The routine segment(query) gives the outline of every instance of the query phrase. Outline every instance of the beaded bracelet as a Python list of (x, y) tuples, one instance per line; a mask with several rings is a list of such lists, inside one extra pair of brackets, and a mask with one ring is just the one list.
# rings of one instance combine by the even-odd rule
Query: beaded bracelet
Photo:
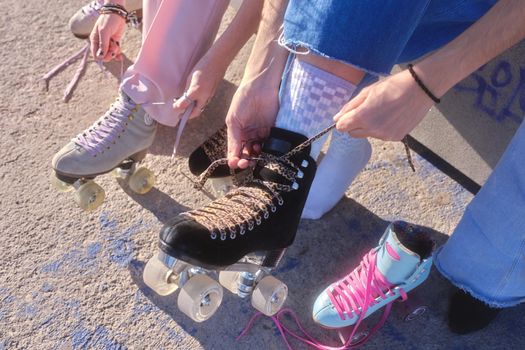
[(109, 3), (105, 4), (98, 10), (99, 14), (115, 14), (119, 16), (134, 27), (138, 27), (140, 25), (140, 21), (135, 11), (128, 12), (123, 6), (118, 4)]
[(425, 85), (420, 79), (416, 73), (413, 68), (413, 64), (408, 64), (408, 69), (410, 73), (416, 82), (423, 91), (436, 103), (440, 103), (442, 101), (434, 95)]

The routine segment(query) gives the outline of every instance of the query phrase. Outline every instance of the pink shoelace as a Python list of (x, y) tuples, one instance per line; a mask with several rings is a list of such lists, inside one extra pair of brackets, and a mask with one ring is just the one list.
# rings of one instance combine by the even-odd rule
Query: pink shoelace
[[(290, 309), (283, 309), (271, 318), (278, 329), (288, 349), (293, 350), (287, 336), (288, 335), (318, 350), (341, 350), (360, 347), (366, 343), (374, 333), (382, 327), (389, 315), (392, 307), (392, 301), (386, 305), (381, 318), (365, 337), (353, 343), (351, 343), (364, 318), (369, 307), (376, 303), (375, 299), (379, 296), (383, 298), (392, 293), (390, 284), (376, 268), (376, 250), (371, 250), (362, 260), (359, 267), (355, 269), (347, 276), (332, 285), (333, 290), (328, 292), (332, 303), (343, 320), (354, 312), (359, 317), (346, 341), (342, 336), (343, 340), (343, 346), (332, 346), (323, 344), (314, 338), (304, 329), (295, 313)], [(283, 324), (282, 319), (284, 315), (289, 315), (295, 322), (301, 334), (291, 330)], [(264, 315), (258, 311), (250, 320), (236, 340), (240, 339), (246, 335), (257, 318)], [(401, 288), (401, 301), (405, 301), (407, 297), (406, 293)]]
[(103, 117), (98, 120), (88, 129), (74, 138), (73, 141), (94, 156), (103, 152), (106, 147), (108, 147), (119, 134), (124, 131), (122, 124), (128, 120), (128, 116), (131, 112), (132, 107), (127, 105), (125, 101), (121, 101), (120, 96), (116, 103), (112, 104), (110, 108)]

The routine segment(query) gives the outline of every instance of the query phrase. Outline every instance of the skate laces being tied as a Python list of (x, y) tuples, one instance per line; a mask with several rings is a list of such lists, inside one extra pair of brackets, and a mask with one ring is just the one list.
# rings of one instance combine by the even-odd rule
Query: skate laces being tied
[[(379, 302), (377, 298), (385, 298), (392, 293), (392, 286), (376, 268), (377, 250), (373, 249), (363, 258), (359, 266), (348, 275), (331, 286), (332, 290), (327, 291), (328, 295), (339, 315), (343, 320), (348, 316), (352, 317), (352, 313), (359, 317), (346, 341), (340, 333), (343, 342), (343, 346), (331, 346), (323, 344), (311, 336), (304, 328), (295, 313), (289, 309), (282, 309), (275, 315), (270, 317), (278, 329), (288, 349), (293, 350), (287, 336), (294, 338), (318, 350), (340, 350), (360, 347), (366, 343), (374, 333), (380, 329), (390, 314), (393, 302), (387, 303), (380, 319), (367, 335), (354, 341), (358, 329), (367, 312), (369, 307)], [(238, 340), (245, 336), (251, 328), (255, 320), (264, 315), (258, 311), (250, 320), (237, 339)], [(287, 315), (294, 321), (299, 331), (294, 331), (283, 324), (282, 318)], [(402, 302), (408, 298), (405, 290), (399, 289)]]
[(125, 132), (126, 123), (133, 118), (132, 113), (136, 111), (140, 106), (123, 100), (122, 96), (119, 96), (116, 101), (112, 103), (108, 111), (93, 124), (93, 125), (83, 132), (77, 135), (72, 141), (84, 149), (93, 156), (104, 152), (105, 149), (109, 149), (116, 138), (119, 137), (122, 132)]
[[(305, 174), (300, 170), (300, 166), (293, 163), (291, 157), (302, 151), (315, 141), (333, 129), (336, 125), (332, 125), (296, 147), (284, 155), (278, 156), (267, 153), (248, 159), (256, 162), (256, 166), (252, 167), (252, 173), (247, 176), (240, 184), (232, 172), (232, 178), (236, 187), (222, 197), (214, 201), (203, 208), (187, 212), (182, 214), (194, 219), (208, 229), (212, 239), (220, 238), (222, 240), (226, 240), (228, 236), (234, 240), (237, 234), (244, 235), (246, 230), (250, 231), (277, 210), (277, 206), (284, 206), (283, 192), (290, 192), (299, 188), (295, 180)], [(199, 176), (195, 185), (196, 189), (202, 189), (206, 181), (217, 167), (227, 164), (227, 158), (223, 158), (213, 161), (205, 172)], [(255, 167), (266, 168), (284, 179), (287, 183), (280, 183), (254, 176), (253, 171)], [(243, 186), (248, 184), (253, 186)]]

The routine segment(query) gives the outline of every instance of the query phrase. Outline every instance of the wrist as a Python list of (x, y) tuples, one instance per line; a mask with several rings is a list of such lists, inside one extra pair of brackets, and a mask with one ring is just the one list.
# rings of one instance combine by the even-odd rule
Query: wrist
[(465, 60), (465, 52), (462, 48), (457, 49), (453, 47), (445, 47), (430, 55), (414, 65), (415, 72), (429, 89), (436, 97), (440, 98), (449, 90), (469, 74), (469, 70), (464, 67), (463, 63)]

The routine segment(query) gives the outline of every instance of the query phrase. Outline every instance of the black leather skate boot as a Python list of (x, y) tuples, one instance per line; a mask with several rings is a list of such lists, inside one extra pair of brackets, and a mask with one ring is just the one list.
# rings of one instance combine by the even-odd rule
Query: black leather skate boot
[(163, 253), (196, 266), (212, 269), (228, 266), (234, 264), (249, 253), (281, 251), (293, 243), (303, 207), (316, 171), (316, 162), (309, 156), (310, 146), (297, 146), (308, 140), (305, 136), (279, 128), (273, 128), (253, 171), (253, 174), (246, 179), (243, 185), (229, 192), (223, 197), (212, 202), (203, 208), (180, 214), (167, 223), (160, 232), (159, 248)]

